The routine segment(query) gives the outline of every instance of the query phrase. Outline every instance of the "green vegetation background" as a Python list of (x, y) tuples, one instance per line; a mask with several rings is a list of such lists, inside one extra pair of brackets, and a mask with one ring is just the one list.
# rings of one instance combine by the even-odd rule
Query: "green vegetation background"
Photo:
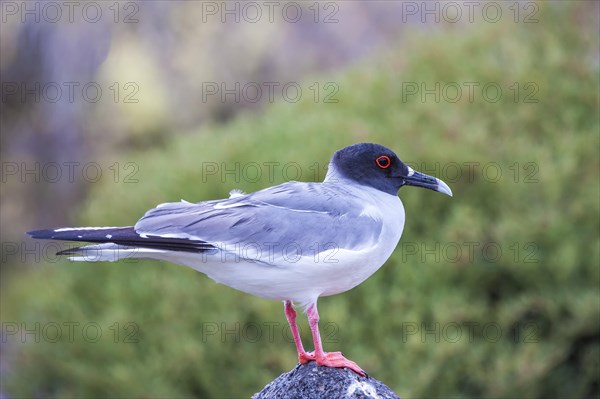
[[(403, 397), (592, 397), (598, 394), (599, 356), (599, 169), (598, 72), (595, 31), (584, 24), (585, 8), (542, 7), (539, 24), (498, 23), (471, 28), (463, 26), (422, 36), (343, 73), (325, 78), (339, 84), (338, 104), (316, 102), (307, 95), (298, 103), (277, 103), (258, 115), (243, 115), (231, 123), (173, 137), (161, 148), (133, 153), (129, 159), (139, 165), (138, 184), (97, 184), (78, 217), (79, 225), (131, 225), (149, 208), (166, 201), (196, 201), (225, 197), (232, 188), (253, 191), (286, 180), (277, 167), (274, 182), (264, 173), (256, 183), (212, 174), (203, 181), (202, 162), (248, 163), (297, 162), (304, 170), (300, 180), (315, 180), (312, 164), (326, 165), (333, 150), (360, 141), (378, 142), (395, 150), (403, 160), (430, 168), (425, 171), (450, 180), (454, 198), (408, 187), (400, 192), (408, 216), (401, 245), (384, 267), (362, 285), (347, 293), (319, 301), (323, 324), (329, 322), (326, 350), (340, 350)], [(56, 343), (29, 343), (11, 347), (11, 365), (2, 375), (3, 390), (11, 397), (247, 397), (296, 364), (295, 346), (282, 336), (286, 324), (281, 304), (252, 297), (215, 283), (195, 271), (170, 264), (149, 261), (91, 264), (62, 261), (29, 270), (13, 281), (2, 303), (3, 319), (24, 322), (98, 322), (104, 333), (98, 343), (85, 342), (79, 335), (70, 343), (65, 335)], [(403, 95), (403, 82), (480, 82), (497, 82), (505, 91), (496, 103), (484, 101), (478, 89), (472, 103), (465, 94), (456, 103)], [(207, 326), (222, 326), (231, 329), (257, 323), (263, 334), (257, 341), (249, 329), (236, 343), (235, 335), (207, 334)], [(413, 244), (439, 249), (440, 260), (423, 252), (410, 256), (405, 251)], [(138, 325), (137, 343), (123, 343), (127, 321)], [(537, 83), (536, 103), (525, 103), (527, 81)], [(460, 164), (460, 179), (443, 175), (443, 166)], [(498, 260), (481, 248), (490, 242), (503, 250)], [(434, 334), (420, 335), (424, 328), (435, 329), (437, 322), (442, 333), (438, 343)], [(501, 179), (492, 183), (493, 171), (483, 165), (500, 165)], [(108, 327), (120, 322), (118, 344)], [(517, 101), (509, 88), (517, 81), (521, 88)], [(304, 341), (310, 342), (306, 320), (301, 318)], [(463, 328), (458, 340), (450, 326), (452, 322)], [(267, 336), (267, 323), (275, 323), (273, 340)], [(468, 162), (479, 163), (470, 179)], [(466, 243), (478, 243), (471, 258)], [(418, 333), (408, 335), (407, 326), (416, 326)], [(448, 244), (462, 248), (460, 258)], [(476, 323), (471, 337), (466, 323)]]

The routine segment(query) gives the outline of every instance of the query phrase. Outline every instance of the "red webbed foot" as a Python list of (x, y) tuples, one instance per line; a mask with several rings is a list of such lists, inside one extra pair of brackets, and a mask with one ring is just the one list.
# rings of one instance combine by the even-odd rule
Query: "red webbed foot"
[(344, 357), (341, 352), (326, 352), (321, 355), (315, 358), (317, 365), (330, 367), (341, 368), (347, 368), (364, 377), (368, 376), (356, 363)]
[(311, 361), (315, 361), (316, 359), (314, 353), (315, 352), (305, 352), (298, 355), (298, 357), (299, 363), (303, 364), (307, 363)]

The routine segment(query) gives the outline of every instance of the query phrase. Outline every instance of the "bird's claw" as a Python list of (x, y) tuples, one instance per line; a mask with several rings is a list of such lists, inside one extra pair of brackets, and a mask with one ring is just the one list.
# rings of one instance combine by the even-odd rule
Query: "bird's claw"
[(304, 364), (309, 362), (312, 361), (316, 360), (315, 357), (314, 352), (305, 352), (298, 355), (298, 359), (300, 364)]
[(340, 368), (347, 368), (364, 377), (368, 375), (354, 362), (350, 360), (345, 358), (341, 352), (325, 352), (322, 357), (317, 357), (316, 360), (317, 365)]
[(316, 361), (318, 366), (322, 366), (338, 368), (347, 368), (364, 377), (368, 377), (367, 373), (363, 370), (354, 362), (345, 358), (341, 352), (326, 352), (321, 356), (317, 357), (313, 352), (305, 352), (299, 355), (299, 361), (302, 365), (311, 361)]

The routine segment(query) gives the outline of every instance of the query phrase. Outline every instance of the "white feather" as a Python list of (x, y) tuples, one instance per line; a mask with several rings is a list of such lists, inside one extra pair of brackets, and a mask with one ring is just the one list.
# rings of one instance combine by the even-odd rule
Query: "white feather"
[(63, 232), (81, 230), (91, 230), (89, 231), (98, 230), (114, 229), (118, 229), (122, 228), (122, 226), (120, 227), (78, 227), (72, 228), (74, 227), (62, 228), (55, 229), (52, 231), (57, 232)]
[(239, 189), (234, 189), (229, 192), (230, 197), (229, 197), (230, 199), (233, 198), (241, 197), (245, 195), (246, 195), (246, 193)]

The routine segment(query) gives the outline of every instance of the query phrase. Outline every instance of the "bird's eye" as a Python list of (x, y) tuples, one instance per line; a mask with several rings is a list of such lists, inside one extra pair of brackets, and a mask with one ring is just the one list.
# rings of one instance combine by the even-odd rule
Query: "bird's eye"
[(391, 164), (390, 158), (387, 156), (383, 155), (375, 159), (377, 164), (380, 168), (384, 169), (388, 168)]

